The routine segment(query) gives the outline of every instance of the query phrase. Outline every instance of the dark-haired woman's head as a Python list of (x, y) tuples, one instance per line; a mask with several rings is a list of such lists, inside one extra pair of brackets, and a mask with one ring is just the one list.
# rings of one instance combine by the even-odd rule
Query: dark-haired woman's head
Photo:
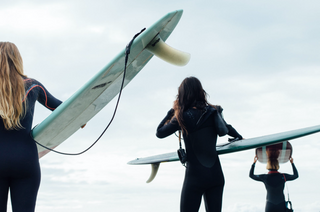
[(207, 101), (206, 97), (207, 95), (201, 84), (200, 80), (195, 77), (188, 77), (183, 80), (178, 89), (178, 94), (174, 103), (175, 116), (177, 119), (183, 131), (187, 131), (186, 130), (183, 123), (183, 112), (190, 108), (193, 108), (202, 109), (208, 104)]
[(207, 104), (206, 95), (207, 95), (202, 86), (200, 80), (195, 77), (189, 77), (184, 79), (178, 89), (177, 101), (178, 101), (179, 106), (185, 109), (187, 109), (191, 107), (203, 107)]

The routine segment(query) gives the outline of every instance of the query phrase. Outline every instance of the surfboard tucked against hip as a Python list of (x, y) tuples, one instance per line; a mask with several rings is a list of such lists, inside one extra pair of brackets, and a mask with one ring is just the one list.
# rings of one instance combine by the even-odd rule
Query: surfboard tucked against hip
[[(223, 144), (221, 145), (217, 145), (216, 150), (219, 155), (224, 154), (247, 150), (249, 149), (272, 145), (272, 144), (283, 143), (281, 146), (284, 150), (287, 149), (286, 145), (288, 140), (292, 140), (312, 134), (320, 132), (320, 125), (310, 127), (278, 133), (259, 137), (241, 140), (230, 143)], [(160, 166), (160, 163), (169, 162), (179, 161), (179, 158), (177, 152), (168, 153), (157, 155), (141, 158), (137, 158), (134, 160), (128, 162), (129, 165), (138, 165), (151, 164), (152, 169), (151, 174), (147, 182), (148, 183), (152, 182), (156, 175)], [(282, 158), (288, 158), (288, 157), (285, 151)], [(282, 159), (281, 162), (286, 162), (287, 160)]]
[[(31, 134), (34, 140), (47, 147), (54, 148), (60, 144), (68, 138), (93, 117), (119, 93), (123, 75), (125, 60), (125, 50), (123, 50), (107, 65), (73, 95), (63, 103), (42, 122), (33, 129)], [(126, 86), (139, 72), (148, 62), (154, 55), (146, 49), (147, 46), (156, 36), (161, 38), (164, 42), (168, 38), (178, 23), (181, 17), (183, 12), (181, 9), (167, 14), (136, 38), (133, 42), (128, 60), (124, 86)], [(38, 145), (38, 149), (39, 157), (41, 157), (50, 151)]]

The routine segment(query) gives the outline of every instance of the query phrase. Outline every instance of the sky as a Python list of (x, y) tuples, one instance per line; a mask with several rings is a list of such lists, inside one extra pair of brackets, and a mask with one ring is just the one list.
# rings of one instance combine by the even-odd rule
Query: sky
[[(177, 151), (179, 141), (173, 136), (162, 139), (155, 137), (156, 128), (171, 107), (177, 93), (177, 88), (185, 77), (194, 76), (200, 79), (209, 97), (209, 102), (223, 106), (225, 119), (245, 138), (249, 138), (302, 128), (320, 124), (320, 101), (318, 96), (320, 89), (320, 38), (320, 2), (315, 0), (299, 1), (294, 0), (268, 1), (245, 0), (241, 1), (231, 0), (220, 1), (212, 0), (168, 0), (156, 1), (138, 0), (134, 1), (124, 0), (111, 1), (91, 0), (21, 1), (14, 0), (0, 2), (0, 40), (13, 42), (17, 45), (23, 58), (25, 74), (42, 82), (52, 94), (63, 101), (67, 99), (123, 50), (132, 37), (143, 28), (147, 28), (168, 13), (178, 9), (184, 9), (183, 16), (167, 42), (170, 46), (192, 54), (188, 65), (181, 67), (174, 66), (154, 57), (124, 90), (115, 119), (101, 140), (88, 152), (79, 156), (67, 156), (50, 153), (40, 159), (42, 179), (38, 195), (36, 212), (134, 211), (143, 212), (179, 211), (180, 197), (185, 168), (178, 162), (161, 164), (157, 177), (150, 184), (146, 183), (152, 168), (145, 165), (138, 166), (128, 165), (127, 162), (136, 158)], [(223, 212), (255, 212), (264, 210), (266, 193), (264, 185), (249, 178), (249, 172), (255, 153), (254, 149), (220, 156), (226, 182), (223, 199)], [(299, 173), (299, 179), (287, 183), (294, 211), (320, 212), (319, 173), (318, 157), (320, 133), (291, 141), (294, 161)], [(115, 98), (83, 128), (58, 147), (59, 151), (75, 153), (83, 150), (93, 143), (110, 121), (115, 105)], [(33, 125), (38, 124), (51, 113), (38, 103)], [(280, 164), (280, 172), (292, 173), (290, 163)], [(266, 173), (265, 164), (257, 163), (255, 173)], [(227, 143), (227, 136), (218, 139), (218, 143)], [(203, 203), (199, 211), (205, 211)]]

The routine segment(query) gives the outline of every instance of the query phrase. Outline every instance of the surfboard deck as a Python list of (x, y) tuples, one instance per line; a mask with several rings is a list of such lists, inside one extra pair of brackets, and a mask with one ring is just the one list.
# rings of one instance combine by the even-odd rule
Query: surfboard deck
[[(47, 147), (52, 148), (56, 147), (67, 139), (93, 117), (115, 97), (119, 93), (123, 75), (125, 60), (125, 50), (123, 50), (108, 64), (82, 87), (64, 102), (43, 121), (32, 130), (31, 134), (34, 140)], [(124, 87), (134, 78), (153, 56), (151, 52), (146, 49), (147, 45), (158, 35), (165, 42), (178, 23), (182, 15), (183, 10), (177, 10), (166, 15), (137, 37), (132, 44), (130, 54), (128, 58), (127, 69), (125, 78)], [(38, 145), (39, 158), (43, 156), (50, 151)]]

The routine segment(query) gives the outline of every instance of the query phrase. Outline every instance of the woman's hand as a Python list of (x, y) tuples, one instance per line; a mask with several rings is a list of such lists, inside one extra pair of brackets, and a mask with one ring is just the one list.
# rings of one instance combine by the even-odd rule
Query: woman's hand
[(292, 157), (289, 159), (291, 164), (293, 163), (293, 158)]
[(258, 158), (256, 155), (254, 158), (254, 164), (257, 162)]
[(236, 137), (234, 138), (228, 138), (228, 142), (232, 143), (233, 142), (245, 139), (241, 137)]

